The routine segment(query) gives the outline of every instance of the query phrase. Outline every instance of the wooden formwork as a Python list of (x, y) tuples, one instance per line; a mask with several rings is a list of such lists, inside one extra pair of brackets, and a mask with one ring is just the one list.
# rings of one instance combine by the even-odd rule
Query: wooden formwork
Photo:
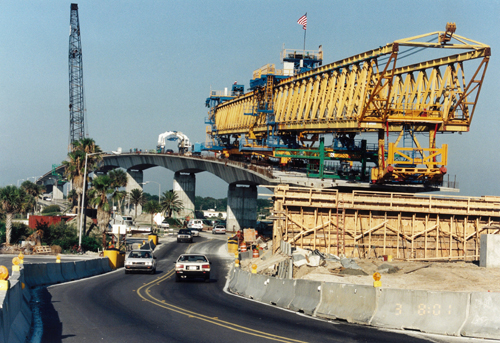
[(479, 260), (480, 234), (500, 234), (500, 197), (469, 197), (357, 191), (342, 193), (336, 190), (327, 190), (298, 188), (282, 185), (275, 188), (274, 199), (273, 250), (278, 249), (281, 239), (295, 246), (349, 257), (370, 258), (391, 255), (395, 258), (410, 260), (456, 259), (463, 260)]

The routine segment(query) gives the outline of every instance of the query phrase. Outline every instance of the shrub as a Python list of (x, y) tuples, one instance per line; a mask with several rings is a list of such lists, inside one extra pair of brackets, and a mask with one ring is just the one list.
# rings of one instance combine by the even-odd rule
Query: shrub
[(42, 210), (42, 214), (47, 215), (60, 214), (60, 207), (57, 205), (51, 205), (46, 207)]
[[(11, 242), (11, 244), (16, 244), (23, 240), (25, 240), (31, 233), (31, 231), (27, 225), (20, 223), (12, 223)], [(0, 222), (0, 243), (5, 243), (6, 239), (6, 229), (5, 224), (4, 222)]]

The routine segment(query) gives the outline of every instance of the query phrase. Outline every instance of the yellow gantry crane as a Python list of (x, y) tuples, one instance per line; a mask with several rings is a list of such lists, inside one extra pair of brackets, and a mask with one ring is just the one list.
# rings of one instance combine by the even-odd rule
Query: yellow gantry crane
[[(491, 53), (489, 46), (455, 34), (456, 25), (448, 22), (445, 31), (439, 31), (395, 41), (377, 49), (372, 50), (332, 63), (307, 70), (296, 70), (289, 76), (284, 71), (268, 67), (257, 76), (267, 75), (267, 80), (262, 87), (255, 87), (252, 91), (228, 98), (212, 107), (209, 113), (209, 122), (213, 125), (207, 130), (211, 140), (228, 151), (235, 151), (245, 145), (254, 147), (252, 153), (279, 156), (287, 149), (291, 149), (286, 155), (304, 155), (303, 151), (294, 148), (311, 148), (300, 143), (305, 140), (316, 141), (317, 137), (332, 134), (335, 140), (341, 138), (339, 147), (347, 151), (343, 156), (346, 161), (356, 148), (355, 137), (370, 133), (376, 137), (376, 161), (370, 172), (371, 183), (406, 182), (439, 183), (446, 172), (447, 158), (447, 144), (436, 147), (436, 133), (469, 131)], [(302, 55), (302, 58), (322, 56), (321, 50), (315, 54)], [(410, 60), (409, 64), (401, 65), (402, 60)], [(436, 53), (439, 57), (430, 58), (431, 52)], [(336, 151), (333, 147), (330, 156), (335, 156)], [(469, 70), (465, 72), (466, 63)]]

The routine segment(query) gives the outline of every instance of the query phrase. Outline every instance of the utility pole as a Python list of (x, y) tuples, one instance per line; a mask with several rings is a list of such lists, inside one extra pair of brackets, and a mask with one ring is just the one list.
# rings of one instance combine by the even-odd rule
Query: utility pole
[(70, 22), (69, 47), (69, 100), (70, 122), (70, 151), (74, 142), (85, 137), (84, 118), (85, 106), (84, 101), (83, 78), (83, 72), (82, 53), (79, 21), (78, 12), (78, 4), (71, 3)]

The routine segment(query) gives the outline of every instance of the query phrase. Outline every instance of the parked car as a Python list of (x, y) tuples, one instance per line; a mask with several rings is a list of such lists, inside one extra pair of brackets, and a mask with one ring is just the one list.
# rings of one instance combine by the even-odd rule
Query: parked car
[(146, 271), (152, 273), (150, 274), (155, 274), (157, 264), (156, 257), (152, 251), (147, 249), (139, 249), (137, 250), (133, 250), (126, 256), (124, 266), (125, 264), (125, 274), (136, 271)]
[(159, 227), (162, 228), (169, 228), (169, 224), (167, 220), (166, 219), (161, 222), (163, 223), (160, 223)]
[(210, 280), (210, 271), (211, 263), (205, 255), (199, 254), (181, 254), (175, 263), (175, 281), (178, 282), (184, 279), (193, 278), (200, 278), (205, 280), (206, 282)]
[(221, 225), (215, 225), (212, 230), (212, 234), (217, 234), (219, 233), (224, 234), (226, 233), (226, 229), (225, 226)]
[(178, 231), (177, 238), (177, 242), (187, 242), (192, 243), (193, 241), (192, 234), (191, 230), (187, 229), (181, 229)]

